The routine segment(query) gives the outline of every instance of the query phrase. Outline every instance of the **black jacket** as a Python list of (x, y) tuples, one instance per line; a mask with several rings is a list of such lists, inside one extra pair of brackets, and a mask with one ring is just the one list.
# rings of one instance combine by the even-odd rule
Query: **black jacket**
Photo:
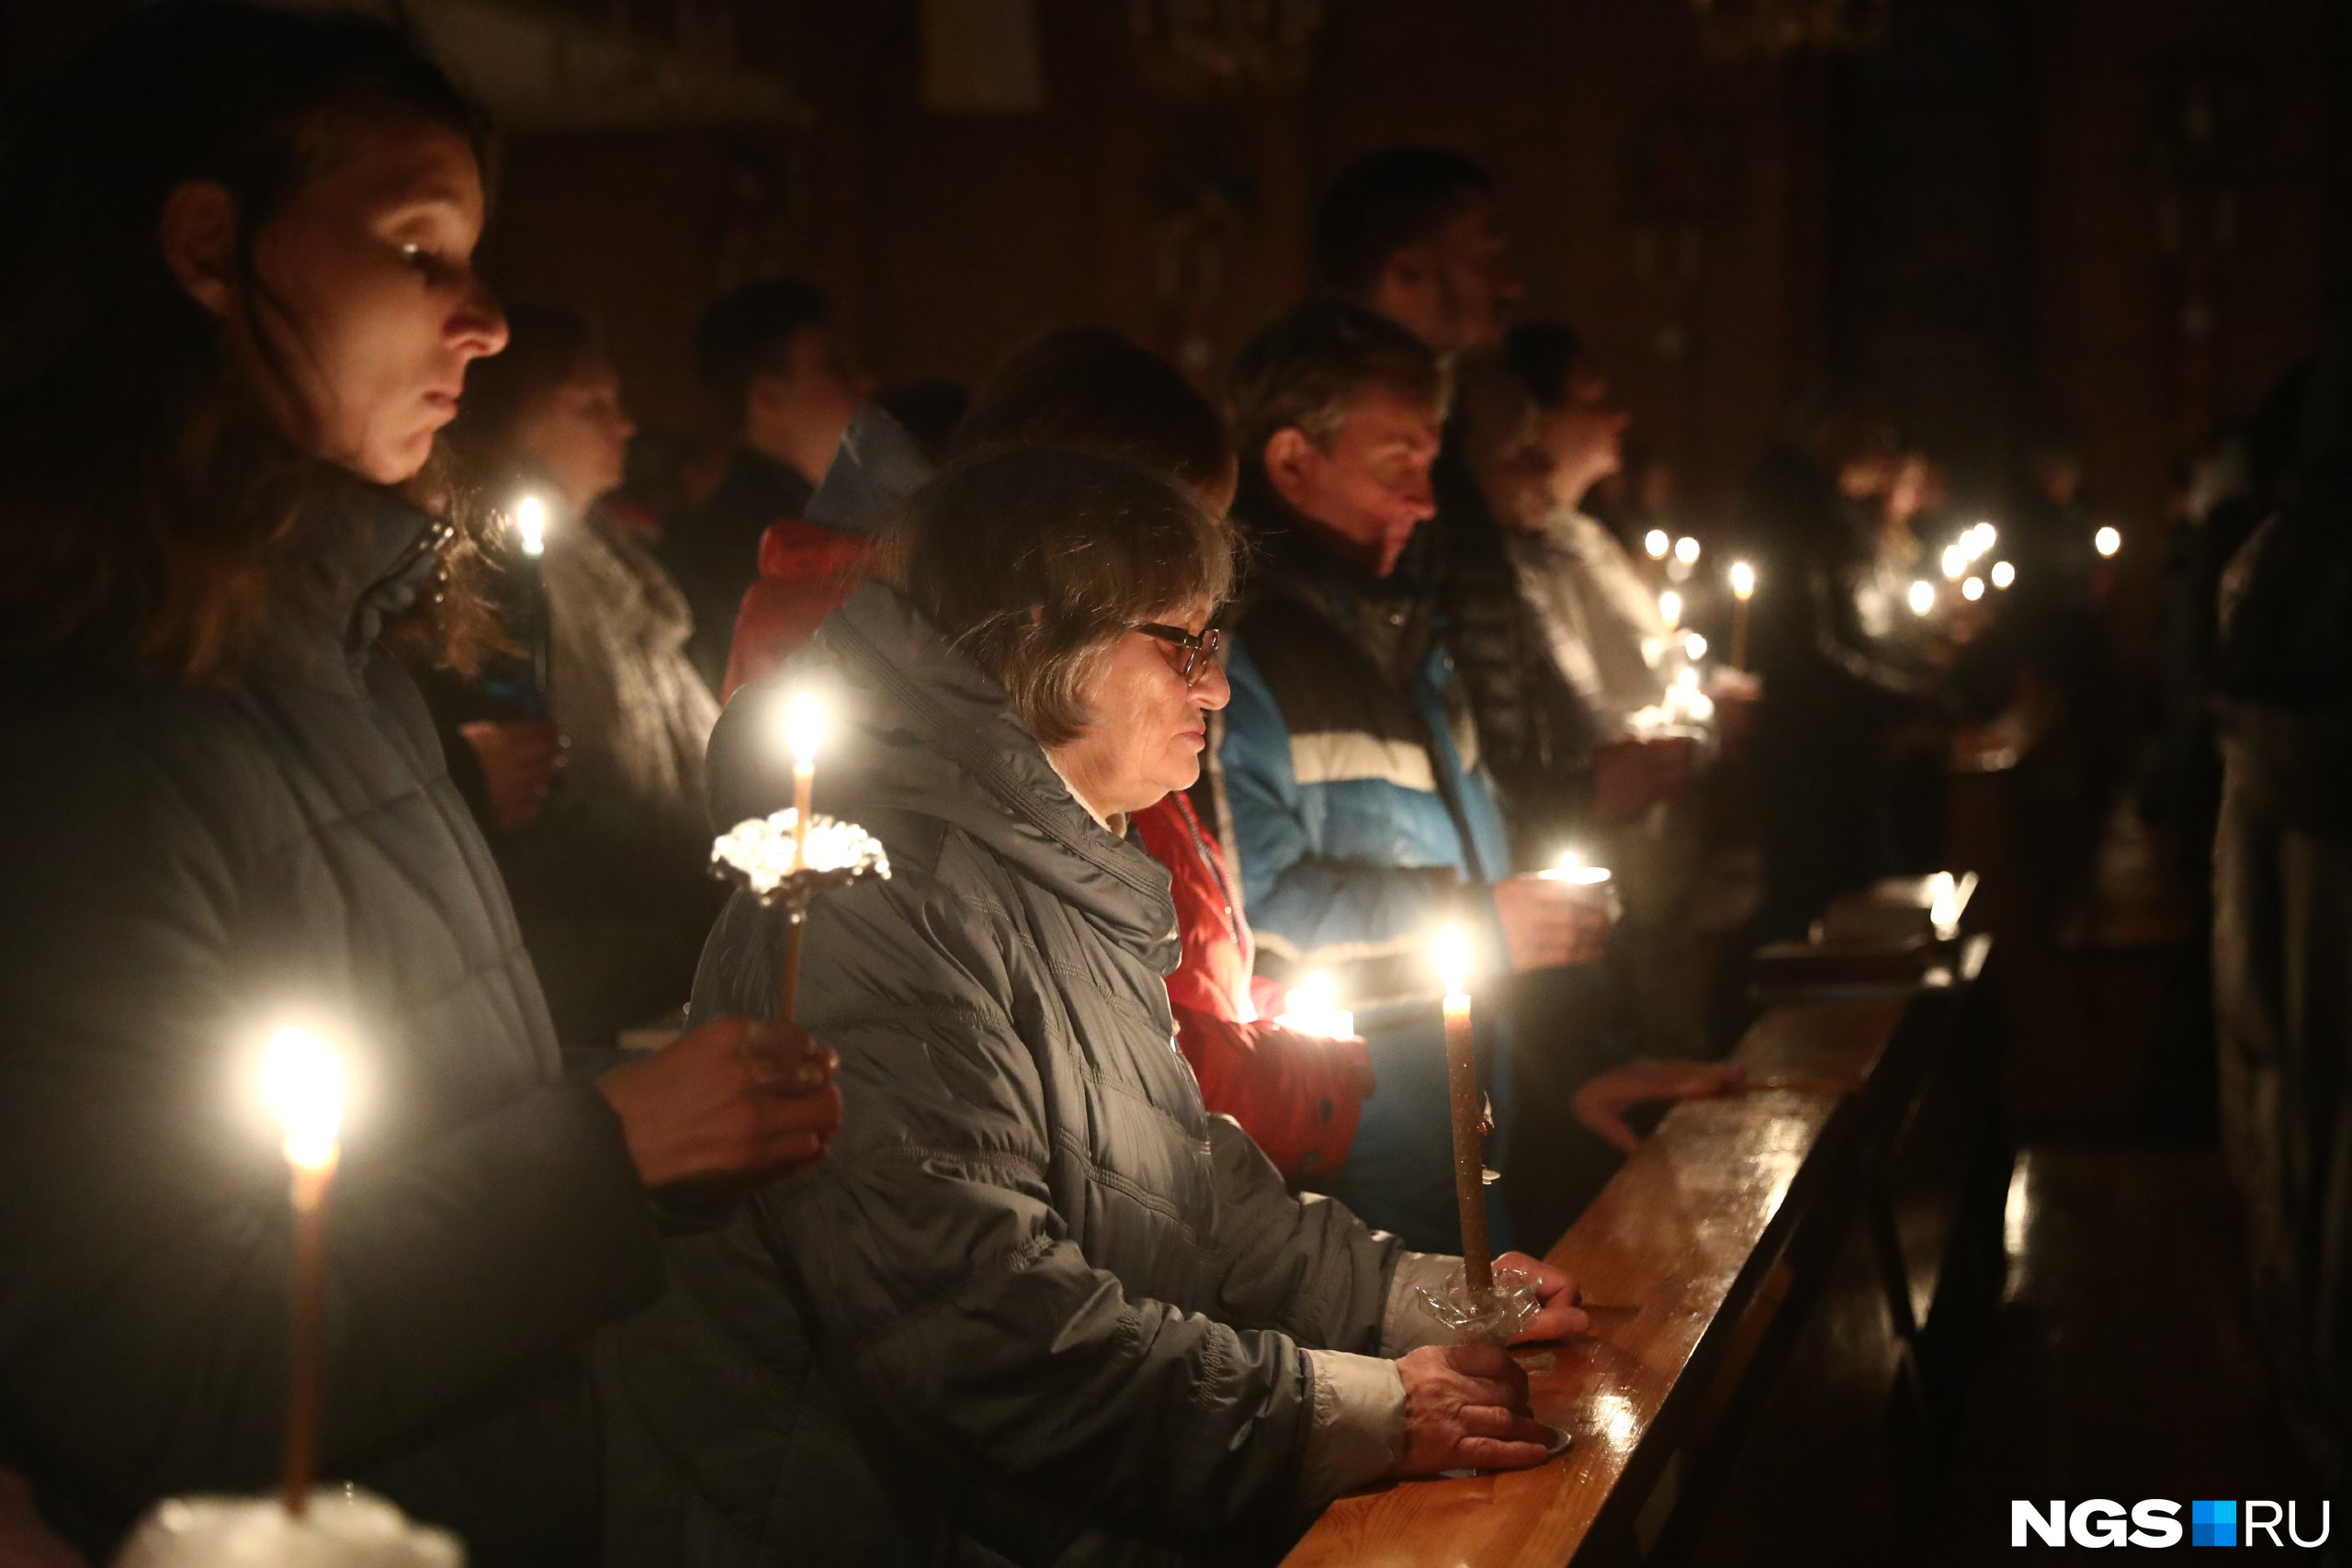
[(51, 1522), (97, 1557), (160, 1495), (267, 1488), (277, 1477), (287, 1397), (289, 1234), (287, 1169), (254, 1081), (259, 1045), (282, 1021), (313, 1021), (342, 1037), (355, 1059), (355, 1086), (329, 1211), (328, 1356), (322, 1474), (357, 1480), (467, 1538), (475, 1564), (574, 1562), (593, 1545), (595, 1449), (583, 1354), (590, 1331), (653, 1294), (659, 1251), (616, 1117), (591, 1089), (562, 1080), (548, 1017), (489, 853), (447, 780), (431, 726), (408, 676), (373, 644), (426, 574), (422, 516), (367, 491), (313, 521), (325, 576), (340, 583), (259, 675), (216, 690), (140, 679), (62, 659), (0, 671), (0, 1464), (28, 1473)]
[(1468, 468), (1459, 430), (1453, 432), (1431, 474), (1440, 514), (1423, 532), (1434, 531), (1433, 556), (1445, 642), (1475, 715), (1483, 760), (1496, 780), (1521, 866), (1549, 863), (1559, 841), (1587, 826), (1591, 805), (1592, 752), (1602, 738), (1599, 727), (1555, 661), (1540, 618), (1524, 595), (1502, 535)]

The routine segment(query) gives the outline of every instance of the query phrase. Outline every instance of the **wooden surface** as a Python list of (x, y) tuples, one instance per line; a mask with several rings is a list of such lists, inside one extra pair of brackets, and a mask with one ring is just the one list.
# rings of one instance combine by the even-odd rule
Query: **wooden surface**
[[(1620, 1529), (1645, 1534), (1645, 1515), (1670, 1505), (1673, 1475), (1661, 1444), (1644, 1445), (1670, 1407), (1683, 1422), (1708, 1420), (1710, 1402), (1764, 1334), (1784, 1287), (1773, 1266), (1791, 1188), (1847, 1096), (1778, 1089), (1678, 1106), (1549, 1255), (1576, 1276), (1593, 1309), (1593, 1333), (1554, 1348), (1522, 1351), (1537, 1417), (1568, 1428), (1575, 1438), (1564, 1455), (1534, 1470), (1466, 1479), (1408, 1482), (1336, 1501), (1285, 1561), (1290, 1568), (1353, 1563), (1385, 1568), (1557, 1568), (1576, 1554), (1607, 1508)], [(1902, 998), (1777, 1009), (1759, 1021), (1736, 1054), (1751, 1076), (1830, 1084), (1868, 1080), (1908, 1005)]]

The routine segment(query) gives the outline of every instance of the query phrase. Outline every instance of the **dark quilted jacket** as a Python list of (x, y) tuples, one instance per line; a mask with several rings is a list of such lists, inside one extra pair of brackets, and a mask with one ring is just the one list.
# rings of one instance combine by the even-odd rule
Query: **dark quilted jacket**
[(267, 1488), (278, 1471), (287, 1390), (289, 1222), (285, 1164), (254, 1085), (258, 1045), (284, 1020), (315, 1021), (345, 1040), (356, 1079), (329, 1213), (329, 1337), (322, 1474), (357, 1480), (467, 1537), (475, 1564), (574, 1562), (594, 1546), (595, 1453), (583, 1354), (591, 1330), (652, 1295), (660, 1256), (615, 1117), (594, 1091), (562, 1081), (546, 1012), (489, 854), (446, 777), (432, 728), (407, 675), (372, 646), (381, 619), (407, 604), (423, 572), (422, 516), (367, 493), (320, 521), (342, 588), (263, 675), (219, 690), (141, 681), (59, 660), (0, 672), (0, 1463), (29, 1474), (49, 1517), (96, 1557), (153, 1498), (187, 1490)]
[[(657, 1309), (625, 1328), (611, 1357), (616, 1561), (634, 1564), (1160, 1562), (1246, 1530), (1276, 1530), (1296, 1506), (1313, 1400), (1304, 1345), (1375, 1353), (1396, 1247), (1330, 1201), (1295, 1199), (1233, 1122), (1206, 1114), (1172, 1033), (1166, 984), (1178, 947), (1166, 869), (1092, 820), (1060, 783), (1001, 692), (887, 587), (869, 583), (824, 625), (810, 650), (738, 698), (721, 727), (760, 724), (780, 683), (823, 678), (849, 730), (818, 771), (818, 808), (857, 819), (888, 847), (894, 878), (820, 897), (809, 919), (798, 1018), (839, 1054), (847, 1119), (827, 1161), (762, 1192), (725, 1230), (672, 1244), (673, 1287)], [(773, 1010), (779, 925), (741, 898), (713, 932), (695, 1010)]]

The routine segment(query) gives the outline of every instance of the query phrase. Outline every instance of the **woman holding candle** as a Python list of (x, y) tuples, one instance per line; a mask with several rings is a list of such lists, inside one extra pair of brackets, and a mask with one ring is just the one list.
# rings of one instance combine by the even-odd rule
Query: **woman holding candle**
[(547, 1014), (487, 852), (447, 779), (423, 705), (382, 640), (426, 637), (461, 659), (475, 630), (471, 535), (441, 506), (428, 460), (471, 362), (502, 347), (506, 327), (469, 265), (483, 214), (480, 118), (439, 72), (380, 22), (210, 2), (146, 7), (122, 18), (17, 117), (0, 163), (0, 550), (1, 923), (12, 935), (0, 954), (0, 1451), (26, 1471), (46, 1517), (99, 1559), (148, 1502), (175, 1491), (275, 1488), (288, 1414), (292, 1223), (285, 1165), (254, 1091), (261, 1046), (288, 1016), (325, 1021), (352, 1074), (323, 1243), (319, 1475), (357, 1481), (465, 1537), (477, 1564), (579, 1562), (594, 1557), (598, 1519), (589, 1337), (658, 1289), (661, 1261), (647, 1192), (683, 1181), (751, 1179), (817, 1158), (840, 1111), (821, 1048), (776, 1026), (722, 1020), (590, 1087), (562, 1077)]
[[(1259, 1019), (1251, 975), (1253, 946), (1238, 878), (1183, 791), (1177, 791), (1132, 815), (1136, 839), (1170, 871), (1182, 958), (1167, 978), (1179, 1046), (1193, 1067), (1207, 1109), (1235, 1118), (1291, 1180), (1329, 1174), (1345, 1164), (1373, 1075), (1361, 1040), (1311, 1037)], [(1079, 326), (1052, 329), (1016, 350), (985, 383), (955, 434), (956, 451), (1046, 444), (1078, 446), (1129, 457), (1186, 485), (1218, 516), (1230, 507), (1237, 468), (1221, 414), (1174, 367), (1108, 328)], [(871, 409), (858, 417), (811, 505), (861, 534), (876, 529), (931, 473), (884, 417)], [(754, 725), (729, 724), (713, 741), (714, 790), (729, 822), (786, 804), (781, 758)], [(803, 645), (808, 606), (831, 588), (833, 607), (847, 597), (861, 572), (790, 585), (794, 614), (747, 612), (736, 627), (736, 665), (767, 671)], [(846, 518), (839, 512), (846, 496), (864, 503)]]
[[(1176, 1051), (1164, 976), (1177, 957), (1168, 873), (1126, 836), (1127, 818), (1197, 778), (1208, 716), (1227, 699), (1210, 622), (1231, 571), (1227, 527), (1183, 490), (1125, 460), (1075, 449), (1025, 446), (974, 456), (920, 492), (899, 527), (891, 581), (865, 585), (777, 678), (783, 688), (820, 679), (837, 694), (817, 807), (858, 821), (888, 846), (892, 880), (827, 894), (808, 913), (798, 1017), (841, 1055), (848, 1118), (827, 1166), (769, 1188), (723, 1233), (673, 1244), (670, 1295), (623, 1335), (614, 1364), (617, 1553), (632, 1563), (740, 1562), (788, 1554), (814, 1562), (1150, 1562), (1275, 1531), (1341, 1488), (1379, 1476), (1540, 1462), (1544, 1450), (1510, 1361), (1491, 1347), (1430, 1348), (1438, 1327), (1409, 1310), (1409, 1286), (1453, 1263), (1411, 1258), (1331, 1202), (1297, 1200), (1235, 1124), (1208, 1115)], [(779, 917), (739, 896), (706, 950), (696, 1010), (752, 1010), (775, 994)], [(1568, 1280), (1529, 1258), (1512, 1260), (1541, 1277), (1550, 1304), (1529, 1334), (1547, 1338), (1582, 1327)]]
[[(565, 743), (562, 782), (530, 819), (491, 840), (559, 1034), (564, 1044), (610, 1045), (621, 1030), (673, 1010), (684, 1000), (703, 937), (724, 896), (708, 874), (704, 752), (719, 707), (685, 651), (693, 622), (684, 596), (630, 514), (610, 503), (635, 426), (623, 406), (618, 376), (592, 321), (577, 310), (540, 304), (512, 309), (508, 348), (473, 372), (448, 440), (469, 482), (504, 508), (532, 502), (547, 513), (545, 551), (537, 562), (550, 670), (548, 708)], [(427, 696), (440, 716), (463, 716), (481, 695), (473, 684), (449, 676), (428, 683)], [(445, 724), (444, 747), (461, 785), (467, 765), (481, 757), (477, 725), (464, 726), (458, 745)]]

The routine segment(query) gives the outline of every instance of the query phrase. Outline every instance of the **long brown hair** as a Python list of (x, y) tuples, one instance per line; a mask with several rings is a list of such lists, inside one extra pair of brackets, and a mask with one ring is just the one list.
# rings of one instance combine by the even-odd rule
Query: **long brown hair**
[[(168, 0), (125, 16), (11, 112), (0, 142), (0, 649), (16, 655), (71, 650), (198, 682), (230, 682), (247, 670), (289, 607), (325, 592), (319, 547), (302, 533), (320, 496), (352, 477), (310, 455), (277, 427), (265, 395), (232, 361), (221, 327), (168, 273), (156, 235), (167, 195), (186, 180), (218, 181), (235, 197), (238, 298), (255, 342), (268, 300), (254, 270), (255, 236), (343, 152), (355, 130), (390, 119), (420, 120), (458, 131), (486, 162), (488, 128), (481, 113), (400, 29), (357, 14), (302, 14), (222, 0)], [(435, 536), (443, 568), (409, 628), (466, 662), (490, 630), (474, 585), (482, 557), (437, 462), (402, 491), (445, 521)], [(261, 369), (286, 389), (285, 367), (266, 361)]]

